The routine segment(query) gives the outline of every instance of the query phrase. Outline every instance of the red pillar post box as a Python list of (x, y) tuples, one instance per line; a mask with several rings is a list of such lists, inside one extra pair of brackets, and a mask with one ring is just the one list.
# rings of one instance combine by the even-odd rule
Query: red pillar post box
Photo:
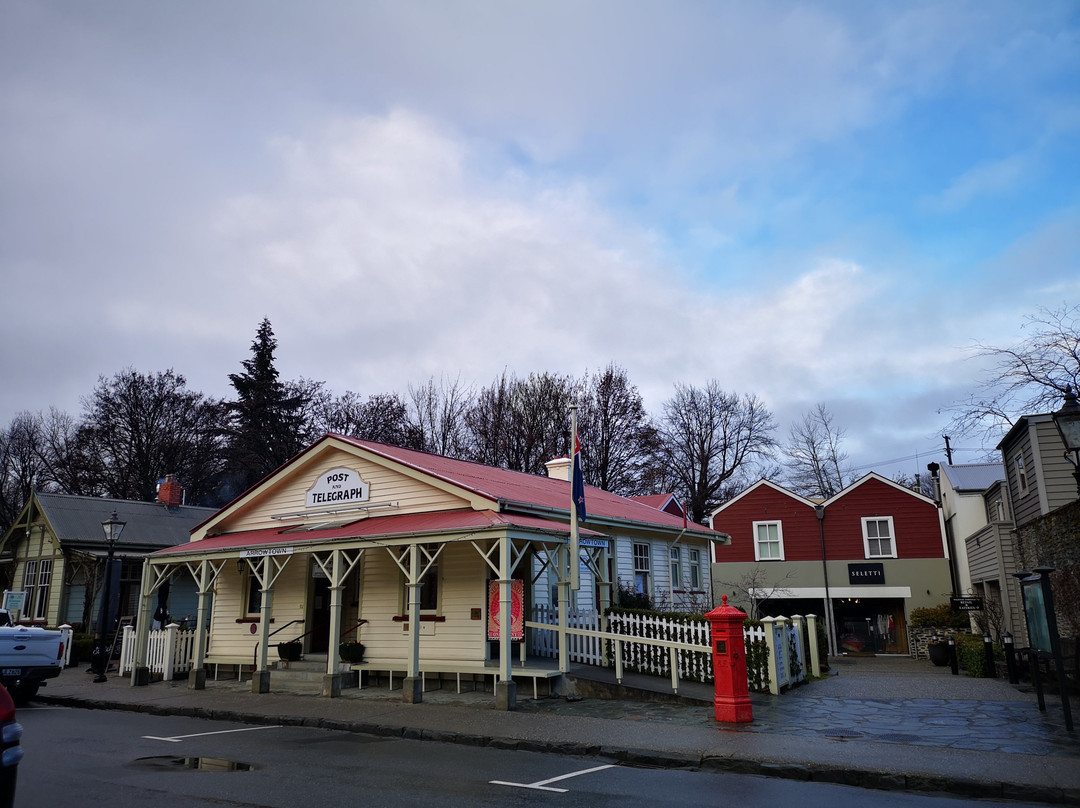
[(722, 605), (707, 614), (705, 618), (709, 621), (713, 660), (715, 686), (714, 707), (716, 720), (721, 722), (745, 723), (753, 721), (751, 702), (749, 698), (743, 624), (746, 619), (746, 613), (727, 605), (727, 597), (723, 596)]

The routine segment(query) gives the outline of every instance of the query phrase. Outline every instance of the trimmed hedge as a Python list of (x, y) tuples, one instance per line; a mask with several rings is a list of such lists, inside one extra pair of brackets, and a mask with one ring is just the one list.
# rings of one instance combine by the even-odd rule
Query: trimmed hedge
[(935, 627), (952, 628), (970, 630), (970, 620), (966, 612), (953, 611), (949, 603), (942, 603), (933, 607), (923, 607), (912, 609), (908, 625), (916, 627)]

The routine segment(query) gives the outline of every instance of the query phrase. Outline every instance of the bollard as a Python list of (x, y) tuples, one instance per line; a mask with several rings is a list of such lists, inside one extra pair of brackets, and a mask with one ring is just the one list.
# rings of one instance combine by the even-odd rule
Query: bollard
[(986, 674), (987, 678), (996, 678), (996, 662), (994, 657), (993, 642), (990, 632), (986, 631), (983, 636)]
[(949, 635), (948, 642), (949, 656), (952, 675), (958, 675), (959, 672), (958, 667), (958, 662), (955, 645), (955, 637)]
[(1002, 636), (1005, 659), (1009, 683), (1014, 685), (1019, 683), (1019, 675), (1017, 663), (1015, 656), (1013, 635), (1007, 631)]

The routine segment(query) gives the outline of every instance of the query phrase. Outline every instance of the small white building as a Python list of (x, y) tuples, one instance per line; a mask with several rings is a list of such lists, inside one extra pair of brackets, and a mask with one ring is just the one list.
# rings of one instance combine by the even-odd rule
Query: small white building
[[(405, 700), (421, 701), (420, 670), (454, 673), (493, 666), (499, 674), (496, 703), (506, 709), (514, 708), (514, 659), (525, 659), (529, 651), (522, 624), (534, 605), (569, 599), (571, 485), (557, 461), (544, 478), (330, 433), (192, 530), (191, 541), (150, 555), (143, 576), (142, 615), (151, 607), (154, 591), (173, 575), (192, 575), (200, 594), (198, 626), (209, 625), (208, 647), (197, 647), (192, 687), (203, 687), (207, 664), (254, 665), (253, 692), (271, 689), (267, 647), (300, 636), (307, 654), (327, 654), (325, 695), (340, 693), (339, 640), (359, 640), (365, 645), (365, 664), (406, 671)], [(581, 585), (576, 598), (602, 609), (611, 604), (618, 583), (671, 597), (697, 587), (697, 599), (712, 605), (708, 564), (711, 543), (725, 538), (710, 529), (644, 503), (586, 487), (586, 518), (577, 533)], [(145, 633), (140, 631), (133, 684), (145, 678)]]
[(944, 465), (940, 466), (940, 501), (956, 577), (954, 590), (958, 594), (967, 594), (973, 592), (973, 582), (965, 539), (981, 530), (992, 521), (1004, 521), (1004, 514), (994, 515), (988, 513), (984, 495), (994, 484), (1005, 481), (1005, 472), (1002, 463), (980, 463), (978, 464)]

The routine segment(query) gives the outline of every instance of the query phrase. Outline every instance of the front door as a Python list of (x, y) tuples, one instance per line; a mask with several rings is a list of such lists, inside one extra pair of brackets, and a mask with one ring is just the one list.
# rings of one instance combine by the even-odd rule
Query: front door
[(328, 652), (331, 610), (330, 605), (330, 580), (324, 577), (313, 578), (311, 618), (308, 625), (308, 630), (312, 632), (309, 636), (309, 653), (319, 654)]

